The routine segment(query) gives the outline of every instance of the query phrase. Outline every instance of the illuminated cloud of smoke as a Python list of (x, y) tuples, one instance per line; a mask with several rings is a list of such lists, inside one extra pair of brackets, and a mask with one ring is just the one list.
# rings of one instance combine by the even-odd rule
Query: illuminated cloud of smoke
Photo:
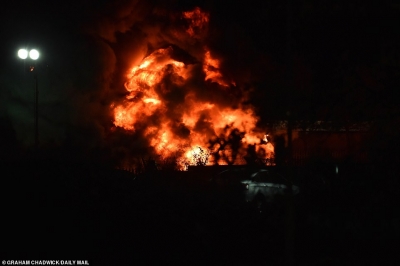
[[(109, 85), (107, 98), (110, 104), (109, 112), (116, 110), (118, 120), (112, 134), (116, 151), (123, 157), (136, 152), (143, 152), (144, 147), (157, 150), (160, 143), (167, 141), (160, 136), (148, 132), (153, 127), (162, 130), (167, 120), (169, 126), (176, 138), (188, 138), (191, 131), (199, 131), (207, 138), (218, 137), (229, 138), (229, 132), (221, 133), (215, 132), (210, 123), (210, 112), (221, 112), (226, 109), (234, 110), (244, 108), (244, 113), (234, 115), (244, 115), (250, 107), (243, 104), (247, 99), (247, 92), (230, 79), (226, 79), (221, 66), (222, 58), (216, 58), (208, 45), (209, 13), (197, 7), (193, 7), (189, 9), (169, 9), (165, 6), (152, 5), (142, 2), (134, 1), (129, 3), (110, 5), (107, 14), (92, 24), (88, 31), (91, 35), (102, 39), (106, 45), (112, 48), (117, 59), (113, 82)], [(185, 66), (185, 74), (177, 74), (176, 69), (171, 72), (163, 68), (164, 73), (159, 76), (162, 80), (156, 80), (151, 84), (147, 84), (155, 89), (160, 99), (149, 96), (141, 89), (123, 86), (126, 81), (126, 76), (129, 69), (140, 64), (142, 59), (161, 48), (169, 50), (165, 56), (155, 56), (156, 64), (163, 64), (162, 60), (171, 60)], [(196, 106), (198, 102), (218, 103), (218, 108), (209, 111), (204, 110), (194, 125), (189, 128), (183, 122), (189, 110)], [(147, 109), (149, 105), (143, 105), (149, 102), (156, 104), (161, 100), (164, 104), (165, 111), (160, 113), (162, 109), (151, 112)], [(143, 73), (145, 78), (136, 75), (134, 83), (147, 82), (153, 78), (152, 74)], [(240, 147), (225, 145), (231, 149), (230, 155), (234, 157)], [(117, 127), (122, 127), (132, 132), (126, 132)], [(110, 115), (104, 116), (109, 119)], [(195, 99), (192, 103), (191, 98)], [(141, 118), (145, 115), (146, 119)]]
[[(125, 89), (126, 76), (129, 69), (138, 64), (147, 56), (158, 49), (171, 47), (172, 51), (169, 57), (186, 65), (189, 78), (180, 82), (172, 75), (164, 75), (163, 86), (159, 86), (157, 90), (171, 90), (173, 93), (161, 93), (166, 103), (167, 112), (164, 114), (170, 118), (176, 136), (183, 138), (188, 134), (187, 128), (181, 124), (183, 110), (189, 108), (190, 97), (195, 97), (198, 101), (216, 103), (222, 108), (240, 108), (248, 96), (239, 79), (233, 79), (225, 60), (225, 54), (218, 50), (212, 42), (212, 13), (206, 9), (187, 3), (183, 6), (176, 1), (110, 1), (104, 4), (99, 3), (85, 17), (81, 11), (81, 19), (85, 18), (85, 23), (75, 21), (72, 29), (65, 34), (59, 30), (53, 37), (53, 51), (48, 50), (49, 69), (40, 76), (40, 115), (39, 119), (42, 143), (52, 142), (70, 145), (94, 147), (98, 146), (109, 147), (116, 156), (126, 157), (130, 154), (145, 154), (151, 146), (142, 129), (131, 132), (117, 128), (113, 127), (113, 110), (110, 106), (123, 103), (129, 93)], [(196, 125), (191, 129), (208, 135), (212, 134), (209, 124), (207, 112), (205, 110)], [(29, 94), (19, 101), (25, 104), (23, 108), (28, 119), (32, 105)], [(147, 122), (160, 127), (160, 122), (155, 115)], [(18, 126), (18, 132), (29, 134), (25, 122), (24, 126)], [(12, 117), (17, 118), (21, 113), (12, 108)], [(209, 63), (203, 63), (207, 57)], [(83, 31), (77, 33), (77, 28)]]

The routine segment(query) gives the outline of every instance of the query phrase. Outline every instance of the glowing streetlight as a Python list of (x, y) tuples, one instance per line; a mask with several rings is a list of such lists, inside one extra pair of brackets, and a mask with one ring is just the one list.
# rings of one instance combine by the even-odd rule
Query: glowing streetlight
[(29, 57), (33, 60), (37, 60), (39, 57), (39, 52), (35, 49), (33, 49), (29, 51)]
[(36, 49), (31, 49), (28, 53), (28, 50), (26, 49), (19, 49), (18, 52), (18, 57), (22, 59), (27, 59), (29, 54), (29, 58), (33, 60), (37, 60), (38, 59), (40, 54), (39, 53)]
[(18, 57), (22, 59), (26, 59), (28, 56), (28, 51), (25, 49), (20, 49), (18, 52)]
[[(35, 84), (35, 98), (34, 113), (34, 117), (35, 137), (35, 147), (37, 150), (39, 142), (38, 131), (38, 83), (37, 74), (35, 70), (35, 64), (34, 64), (30, 66), (30, 72), (34, 72)], [(28, 58), (35, 61), (39, 58), (39, 54), (38, 50), (32, 48), (29, 52), (27, 49), (19, 49), (17, 54), (19, 58), (24, 60)]]

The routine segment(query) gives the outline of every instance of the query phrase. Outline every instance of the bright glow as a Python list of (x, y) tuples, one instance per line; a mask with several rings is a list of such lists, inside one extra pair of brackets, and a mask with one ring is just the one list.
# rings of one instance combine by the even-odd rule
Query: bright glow
[[(211, 102), (199, 99), (195, 93), (187, 92), (186, 96), (178, 106), (173, 107), (165, 100), (172, 90), (176, 88), (186, 92), (188, 88), (184, 85), (193, 78), (191, 67), (172, 58), (173, 47), (158, 49), (149, 55), (137, 66), (132, 67), (128, 73), (125, 88), (130, 93), (126, 96), (127, 100), (113, 106), (114, 118), (114, 125), (130, 131), (134, 131), (146, 125), (153, 124), (152, 120), (157, 116), (158, 126), (147, 126), (143, 133), (145, 137), (158, 155), (162, 158), (169, 158), (176, 157), (179, 165), (179, 170), (186, 170), (188, 165), (207, 165), (215, 163), (222, 164), (241, 164), (240, 158), (245, 158), (249, 145), (253, 145), (257, 156), (263, 159), (273, 158), (274, 150), (273, 144), (266, 140), (265, 131), (256, 127), (258, 119), (251, 107), (243, 108), (239, 105), (236, 109), (216, 102)], [(225, 145), (221, 148), (222, 143), (228, 142), (233, 138), (239, 138), (241, 147), (236, 155), (230, 145)], [(211, 80), (222, 90), (224, 86), (221, 79)], [(177, 120), (171, 120), (170, 113), (179, 114)], [(218, 162), (211, 161), (216, 156), (214, 156), (218, 151)], [(166, 85), (165, 80), (172, 82), (174, 86)], [(214, 141), (210, 147), (210, 140)], [(184, 134), (177, 135), (178, 131)], [(222, 73), (216, 76), (222, 77)], [(171, 108), (177, 108), (176, 112)]]
[(18, 50), (18, 57), (22, 59), (26, 59), (28, 56), (28, 51), (25, 49), (22, 49)]
[(39, 57), (39, 52), (37, 50), (33, 49), (31, 51), (30, 49), (29, 56), (32, 60), (37, 60)]
[[(204, 55), (197, 55), (198, 62), (187, 63), (177, 60), (173, 46), (156, 50), (144, 58), (142, 62), (131, 67), (126, 76), (125, 88), (127, 92), (126, 98), (111, 106), (114, 116), (114, 126), (142, 134), (157, 157), (162, 160), (172, 159), (176, 161), (180, 170), (186, 170), (189, 165), (212, 165), (243, 164), (247, 158), (251, 160), (262, 159), (267, 163), (274, 155), (274, 147), (265, 134), (266, 130), (257, 127), (258, 120), (253, 107), (248, 104), (247, 93), (235, 85), (234, 81), (223, 76), (221, 67), (223, 63), (222, 59), (204, 47)], [(197, 8), (192, 11), (183, 13), (182, 17), (189, 21), (189, 27), (186, 32), (185, 39), (189, 37), (196, 39), (205, 37), (208, 26), (208, 15)], [(235, 91), (241, 91), (232, 100), (226, 101), (223, 96), (229, 97)]]

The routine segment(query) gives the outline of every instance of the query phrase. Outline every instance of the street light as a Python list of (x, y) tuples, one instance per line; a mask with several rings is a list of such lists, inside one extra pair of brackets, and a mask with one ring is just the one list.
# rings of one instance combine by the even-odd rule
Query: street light
[[(37, 74), (35, 70), (35, 64), (33, 63), (34, 64), (30, 66), (30, 71), (34, 73), (35, 85), (35, 94), (34, 115), (34, 122), (35, 142), (35, 147), (37, 150), (39, 142), (38, 129), (38, 83)], [(28, 49), (19, 49), (18, 52), (18, 56), (19, 58), (24, 60), (28, 58), (28, 55), (31, 60), (32, 60), (36, 61), (39, 57), (39, 52), (35, 49), (31, 49), (28, 53)]]

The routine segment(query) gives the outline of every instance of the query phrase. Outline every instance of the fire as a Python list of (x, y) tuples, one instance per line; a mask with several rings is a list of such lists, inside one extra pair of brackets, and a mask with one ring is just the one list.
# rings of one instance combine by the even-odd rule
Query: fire
[[(220, 61), (212, 57), (210, 51), (205, 49), (203, 59), (196, 63), (187, 63), (174, 59), (173, 47), (158, 49), (143, 59), (140, 64), (131, 68), (128, 72), (125, 86), (127, 93), (125, 100), (119, 103), (115, 103), (111, 106), (114, 116), (114, 125), (129, 131), (135, 131), (139, 130), (157, 155), (163, 158), (176, 158), (180, 169), (186, 169), (188, 165), (229, 164), (238, 164), (243, 163), (243, 158), (247, 155), (249, 148), (254, 147), (256, 153), (265, 159), (273, 157), (273, 145), (269, 142), (265, 143), (265, 131), (257, 128), (258, 119), (252, 107), (241, 103), (246, 99), (237, 99), (234, 106), (218, 102), (219, 97), (212, 97), (216, 89), (208, 81), (218, 85), (221, 93), (225, 93), (227, 88), (240, 90), (231, 82), (226, 82), (220, 71)], [(194, 36), (207, 26), (209, 16), (197, 8), (182, 15), (191, 22), (186, 32)], [(200, 89), (193, 84), (194, 76), (201, 70), (204, 80)]]
[(206, 150), (204, 150), (200, 147), (199, 146), (195, 148), (186, 152), (185, 155), (185, 161), (186, 165), (193, 165), (202, 166), (207, 165), (209, 160), (210, 154), (210, 152)]
[(189, 26), (187, 30), (186, 31), (191, 37), (198, 38), (201, 33), (205, 32), (208, 25), (209, 19), (209, 14), (202, 11), (200, 8), (197, 7), (192, 11), (183, 12), (183, 18), (189, 21)]
[(215, 82), (222, 86), (228, 87), (229, 85), (224, 79), (219, 69), (220, 63), (220, 61), (216, 59), (211, 57), (210, 51), (206, 50), (204, 57), (203, 70), (206, 75), (205, 80), (209, 80), (213, 82)]

